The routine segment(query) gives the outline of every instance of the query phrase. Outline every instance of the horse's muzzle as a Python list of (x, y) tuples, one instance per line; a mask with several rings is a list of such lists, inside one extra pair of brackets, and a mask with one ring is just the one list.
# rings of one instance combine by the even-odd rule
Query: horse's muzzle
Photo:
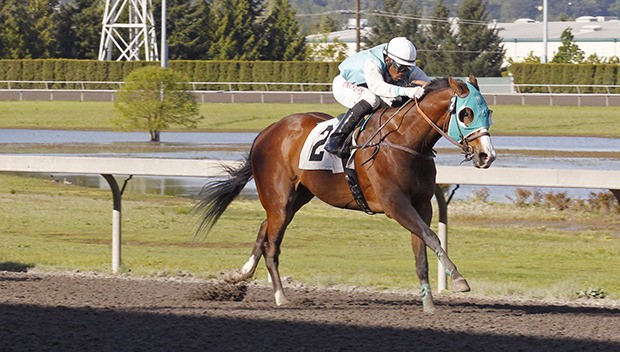
[(485, 131), (487, 133), (482, 133), (475, 139), (470, 142), (469, 145), (472, 149), (472, 160), (475, 167), (480, 168), (486, 168), (490, 167), (493, 162), (496, 158), (496, 153), (491, 141), (490, 135)]

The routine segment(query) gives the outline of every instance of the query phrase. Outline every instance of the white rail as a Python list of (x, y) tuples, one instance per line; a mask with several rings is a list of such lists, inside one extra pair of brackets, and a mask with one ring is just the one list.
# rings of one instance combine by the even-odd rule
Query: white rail
[[(531, 90), (544, 88), (546, 94), (602, 94), (607, 95), (620, 93), (620, 85), (603, 85), (599, 84), (593, 85), (571, 84), (533, 84), (525, 83), (517, 84), (510, 82), (502, 83), (486, 82), (483, 76), (479, 80), (482, 91), (488, 93), (532, 93)], [(297, 91), (301, 92), (310, 91), (312, 87), (323, 87), (318, 91), (331, 91), (331, 83), (327, 82), (247, 82), (243, 81), (233, 82), (204, 81), (206, 82), (186, 82), (192, 91), (226, 91), (230, 92), (247, 91), (271, 91), (282, 92)], [(0, 89), (11, 90), (83, 90), (87, 91), (106, 90), (113, 88), (119, 88), (125, 83), (121, 81), (67, 81), (45, 80), (34, 81), (16, 80), (0, 80)], [(567, 88), (575, 93), (566, 93)], [(289, 89), (280, 89), (285, 86)]]
[[(238, 162), (191, 159), (123, 158), (56, 156), (0, 155), (0, 172), (70, 173), (81, 174), (101, 174), (110, 185), (113, 195), (112, 262), (112, 272), (118, 272), (121, 262), (121, 211), (122, 191), (112, 175), (120, 175), (198, 177), (224, 176), (222, 165), (233, 166)], [(577, 188), (610, 189), (620, 202), (620, 171), (560, 169), (506, 168), (476, 169), (472, 167), (438, 166), (437, 184), (461, 184)], [(439, 216), (438, 233), (443, 245), (447, 252), (447, 205), (442, 191), (438, 187), (435, 193), (439, 207)], [(438, 290), (446, 290), (447, 280), (441, 262), (438, 271)]]

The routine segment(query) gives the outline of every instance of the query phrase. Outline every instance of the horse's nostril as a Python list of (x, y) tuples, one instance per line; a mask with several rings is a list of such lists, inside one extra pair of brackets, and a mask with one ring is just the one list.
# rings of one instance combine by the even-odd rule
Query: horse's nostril
[(487, 153), (479, 153), (479, 158), (481, 161), (485, 161), (489, 159), (489, 157)]

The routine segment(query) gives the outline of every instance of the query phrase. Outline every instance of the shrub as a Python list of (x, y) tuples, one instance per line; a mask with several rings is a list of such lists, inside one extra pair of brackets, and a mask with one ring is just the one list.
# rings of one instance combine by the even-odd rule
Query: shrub
[(490, 194), (489, 189), (485, 187), (481, 187), (483, 188), (474, 189), (472, 192), (472, 201), (483, 202), (487, 202), (488, 198)]
[(516, 197), (513, 199), (512, 197), (508, 196), (507, 197), (513, 204), (519, 207), (524, 207), (529, 205), (531, 203), (529, 202), (531, 195), (532, 197), (532, 193), (530, 190), (522, 188), (517, 188), (515, 192), (516, 192)]
[(113, 122), (124, 128), (147, 130), (150, 135), (150, 141), (160, 141), (160, 132), (173, 124), (194, 128), (202, 117), (198, 115), (198, 108), (194, 97), (185, 87), (182, 83), (188, 81), (184, 76), (171, 69), (166, 69), (156, 66), (149, 66), (137, 69), (128, 75), (123, 86), (116, 92), (115, 107), (119, 114)]
[(617, 200), (615, 196), (610, 192), (601, 192), (599, 193), (591, 192), (588, 199), (588, 204), (590, 205), (590, 209), (593, 210), (608, 213), (620, 213), (620, 205)]
[(543, 200), (543, 206), (553, 209), (560, 210), (560, 211), (568, 209), (571, 203), (571, 198), (567, 196), (567, 192), (561, 192), (555, 193), (551, 192), (544, 195)]

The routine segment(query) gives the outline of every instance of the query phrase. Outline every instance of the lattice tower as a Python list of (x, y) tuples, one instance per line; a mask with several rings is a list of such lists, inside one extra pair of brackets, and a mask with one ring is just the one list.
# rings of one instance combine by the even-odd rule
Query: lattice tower
[(106, 0), (105, 9), (102, 24), (102, 28), (98, 60), (115, 60), (119, 61), (124, 60), (133, 61), (137, 60), (154, 61), (158, 61), (159, 59), (156, 42), (155, 21), (154, 23), (152, 0)]

